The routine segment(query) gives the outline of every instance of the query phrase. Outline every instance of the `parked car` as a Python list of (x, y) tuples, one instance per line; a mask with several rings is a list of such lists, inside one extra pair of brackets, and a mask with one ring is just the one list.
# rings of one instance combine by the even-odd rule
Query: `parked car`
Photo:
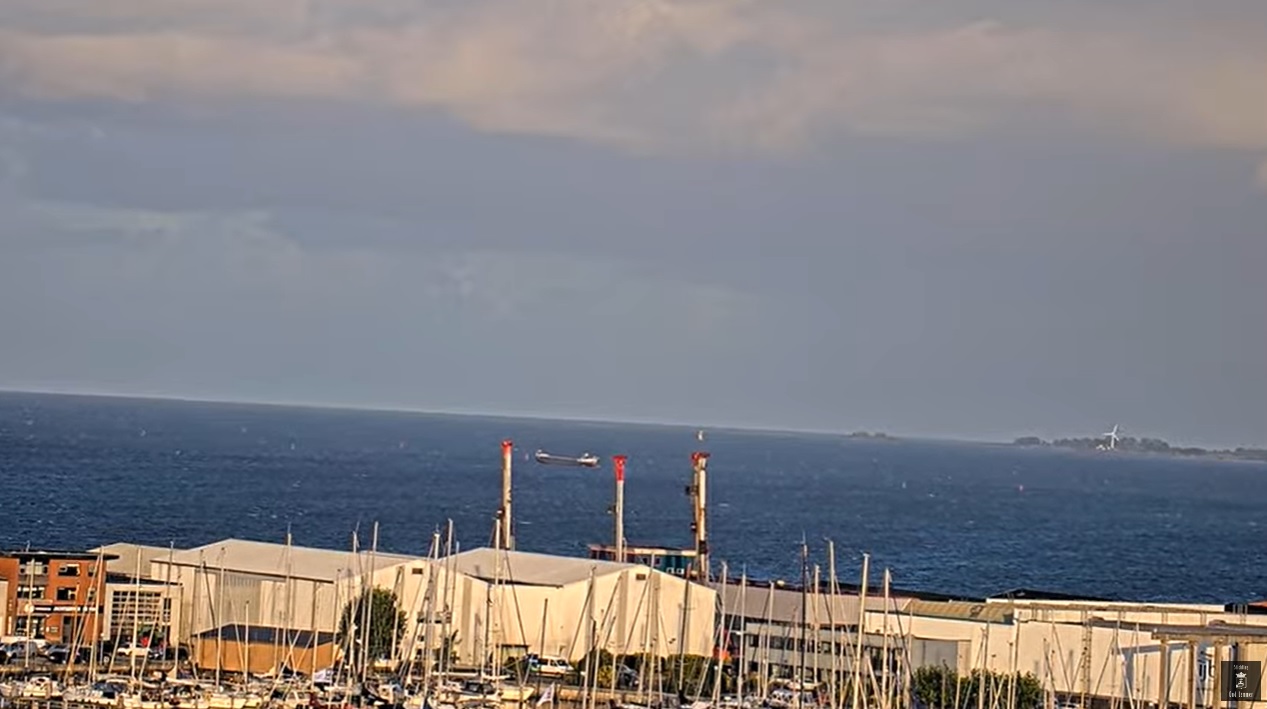
[(9, 643), (1, 648), (5, 654), (8, 662), (18, 662), (28, 659), (38, 659), (40, 644), (33, 640), (23, 640)]
[(528, 655), (528, 665), (529, 671), (543, 676), (556, 677), (564, 677), (570, 675), (575, 671), (572, 665), (565, 659), (557, 657)]
[(66, 645), (52, 645), (45, 648), (44, 655), (50, 662), (57, 664), (85, 664), (91, 661), (91, 649), (84, 647), (72, 648)]
[(149, 656), (151, 649), (143, 645), (134, 645), (126, 641), (119, 644), (115, 649), (114, 654), (119, 657), (130, 657), (143, 658)]
[(637, 671), (623, 664), (618, 666), (616, 681), (618, 689), (629, 690), (640, 690), (640, 676)]

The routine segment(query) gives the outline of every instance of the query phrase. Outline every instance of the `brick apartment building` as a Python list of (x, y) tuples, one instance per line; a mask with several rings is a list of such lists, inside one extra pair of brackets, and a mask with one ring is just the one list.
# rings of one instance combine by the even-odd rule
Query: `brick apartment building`
[(27, 637), (58, 643), (92, 642), (99, 639), (105, 600), (106, 575), (104, 562), (112, 560), (117, 556), (91, 553), (36, 550), (0, 551), (0, 588), (5, 588), (3, 620), (0, 635)]

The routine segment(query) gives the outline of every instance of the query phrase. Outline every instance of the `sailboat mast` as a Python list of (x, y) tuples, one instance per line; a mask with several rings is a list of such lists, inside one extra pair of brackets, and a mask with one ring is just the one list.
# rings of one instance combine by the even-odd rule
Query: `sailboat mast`
[(828, 606), (828, 617), (831, 630), (831, 668), (829, 688), (829, 706), (833, 709), (838, 709), (840, 696), (839, 687), (841, 677), (840, 656), (841, 643), (837, 634), (838, 621), (835, 617), (837, 602), (838, 583), (834, 542), (830, 538), (827, 542), (828, 548), (829, 599)]
[(812, 677), (815, 684), (819, 681), (821, 671), (819, 647), (821, 636), (821, 620), (820, 616), (821, 594), (821, 581), (820, 568), (818, 564), (813, 564), (813, 583), (810, 597), (812, 602), (813, 609), (811, 622), (812, 626), (811, 646), (813, 655)]
[(742, 568), (738, 605), (741, 631), (739, 636), (737, 686), (736, 688), (739, 701), (743, 703), (745, 696), (745, 677), (748, 670), (746, 659), (747, 635), (743, 619), (747, 617), (746, 594), (748, 583), (746, 565)]
[(216, 608), (215, 619), (217, 630), (215, 685), (219, 688), (221, 681), (223, 654), (224, 605), (225, 577), (225, 548), (220, 549), (220, 566), (218, 571)]
[(891, 665), (889, 654), (890, 643), (889, 632), (889, 621), (891, 584), (890, 570), (886, 567), (883, 574), (883, 594), (882, 647), (883, 667), (881, 679), (883, 700), (883, 709), (891, 709), (890, 685)]
[(439, 667), (442, 678), (446, 677), (451, 660), (452, 652), (451, 634), (453, 619), (453, 606), (456, 583), (455, 574), (454, 543), (454, 527), (453, 520), (449, 519), (447, 523), (446, 556), (445, 560), (444, 619), (442, 626), (441, 651)]
[(865, 631), (864, 625), (869, 575), (869, 554), (863, 553), (861, 584), (859, 595), (859, 613), (856, 634), (856, 650), (853, 660), (854, 669), (853, 686), (853, 709), (859, 709), (862, 705), (862, 678), (861, 671), (863, 659), (863, 647)]
[(761, 653), (759, 663), (759, 670), (761, 685), (761, 698), (763, 703), (768, 700), (769, 695), (771, 634), (771, 627), (773, 619), (774, 582), (770, 581), (767, 586), (766, 605), (763, 625), (761, 633)]
[(721, 593), (719, 593), (720, 611), (720, 619), (718, 635), (718, 643), (716, 663), (716, 669), (712, 691), (712, 701), (715, 707), (720, 702), (721, 680), (729, 644), (729, 627), (726, 613), (727, 609), (726, 598), (726, 593), (728, 577), (728, 567), (724, 560), (721, 565)]
[(130, 661), (133, 679), (138, 679), (137, 654), (138, 641), (140, 626), (140, 602), (141, 553), (137, 554), (131, 609), (133, 617)]
[(371, 664), (375, 658), (371, 658), (372, 649), (370, 645), (372, 638), (370, 630), (373, 622), (373, 603), (376, 586), (374, 575), (379, 532), (379, 524), (376, 520), (372, 529), (372, 541), (368, 559), (368, 568), (363, 570), (365, 581), (363, 585), (363, 598), (365, 606), (364, 628), (362, 634), (362, 655), (361, 678), (363, 682), (368, 676)]
[(799, 709), (803, 703), (803, 693), (801, 689), (805, 681), (808, 620), (808, 586), (809, 582), (808, 553), (808, 543), (803, 539), (801, 550), (801, 590), (800, 639), (798, 651), (798, 673), (797, 680), (798, 684), (795, 696), (795, 706)]

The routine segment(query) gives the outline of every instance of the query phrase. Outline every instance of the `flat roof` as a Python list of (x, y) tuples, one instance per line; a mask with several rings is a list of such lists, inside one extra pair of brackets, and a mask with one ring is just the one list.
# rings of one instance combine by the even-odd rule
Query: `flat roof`
[[(179, 566), (194, 567), (205, 566), (210, 572), (223, 568), (228, 572), (275, 577), (290, 577), (299, 579), (331, 582), (413, 562), (425, 562), (426, 558), (380, 552), (360, 551), (354, 555), (351, 551), (331, 550), (231, 538), (171, 554), (170, 563)], [(161, 555), (152, 559), (152, 563), (161, 564), (169, 563), (168, 555)]]
[(596, 577), (636, 568), (647, 568), (639, 565), (609, 561), (516, 551), (497, 550), (489, 548), (479, 548), (443, 558), (438, 563), (445, 564), (447, 559), (452, 561), (455, 572), (492, 583), (498, 575), (503, 583), (538, 586), (561, 586), (588, 581), (591, 571)]
[(1012, 612), (1006, 604), (965, 601), (937, 601), (915, 600), (910, 602), (906, 609), (911, 615), (946, 619), (1007, 624), (1012, 622)]
[(1151, 636), (1158, 639), (1185, 640), (1199, 640), (1221, 639), (1236, 640), (1250, 640), (1267, 643), (1267, 626), (1256, 626), (1215, 622), (1205, 626), (1193, 625), (1167, 625), (1161, 624), (1150, 627)]
[(106, 561), (118, 559), (117, 555), (105, 553), (44, 549), (25, 549), (23, 550), (10, 550), (0, 551), (0, 558), (37, 559), (43, 559), (53, 561), (96, 561), (99, 557)]
[(1016, 588), (990, 596), (990, 600), (1017, 600), (1087, 602), (1115, 603), (1124, 602), (1115, 599), (1042, 590), (1026, 588)]
[[(783, 588), (769, 584), (744, 586), (730, 583), (723, 585), (718, 582), (711, 586), (723, 595), (727, 615), (737, 615), (749, 620), (762, 621), (768, 617), (772, 623), (800, 623), (801, 610), (804, 605), (806, 620), (821, 626), (857, 626), (859, 619), (860, 596), (855, 593), (837, 593), (834, 598), (828, 593), (804, 593), (799, 589)], [(870, 612), (882, 612), (885, 608), (885, 599), (877, 594), (868, 596), (865, 608)], [(912, 601), (906, 598), (890, 596), (889, 610), (902, 613)]]
[[(692, 557), (697, 556), (697, 550), (651, 545), (625, 544), (626, 554), (637, 554), (642, 555), (655, 554), (660, 556)], [(590, 551), (609, 551), (614, 553), (616, 549), (615, 544), (603, 544), (595, 543), (587, 545)]]
[(1203, 642), (1213, 640), (1226, 639), (1230, 641), (1245, 640), (1267, 643), (1267, 625), (1252, 625), (1236, 623), (1228, 623), (1216, 620), (1204, 625), (1188, 624), (1119, 622), (1099, 617), (1089, 619), (1089, 624), (1095, 627), (1133, 632), (1137, 629), (1141, 632), (1148, 633), (1155, 639), (1163, 639), (1177, 641), (1189, 640)]

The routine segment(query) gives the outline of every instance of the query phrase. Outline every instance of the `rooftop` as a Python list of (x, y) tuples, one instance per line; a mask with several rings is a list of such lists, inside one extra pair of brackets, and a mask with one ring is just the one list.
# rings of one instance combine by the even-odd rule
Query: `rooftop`
[(480, 548), (457, 554), (451, 557), (456, 572), (488, 582), (494, 582), (499, 574), (503, 583), (538, 586), (562, 586), (589, 580), (591, 572), (597, 577), (633, 568), (645, 568), (632, 564), (514, 551), (499, 551), (489, 548)]
[(1012, 613), (1008, 606), (1004, 604), (967, 601), (936, 601), (914, 600), (905, 608), (911, 615), (918, 616), (995, 623), (1011, 623)]
[[(1153, 638), (1179, 642), (1184, 641), (1202, 642), (1223, 640), (1231, 642), (1239, 641), (1257, 644), (1267, 644), (1267, 625), (1256, 625), (1236, 624), (1214, 621), (1206, 625), (1150, 623), (1132, 623), (1130, 627), (1132, 632), (1138, 631), (1150, 633)], [(1108, 620), (1096, 618), (1090, 621), (1091, 625), (1104, 628), (1124, 628), (1120, 625)]]
[(989, 597), (993, 600), (1031, 600), (1036, 601), (1099, 602), (1105, 603), (1118, 602), (1112, 599), (1091, 596), (1079, 595), (1025, 588), (1016, 588)]
[(107, 570), (112, 573), (135, 575), (146, 577), (150, 575), (150, 562), (157, 558), (167, 558), (178, 550), (168, 547), (162, 547), (121, 542), (106, 545), (89, 550), (92, 553), (103, 552), (113, 556), (114, 560), (108, 560)]
[[(94, 561), (98, 559), (99, 553), (95, 551), (90, 552), (80, 551), (33, 549), (24, 549), (20, 550), (6, 550), (0, 551), (0, 558), (14, 558), (21, 559), (83, 561)], [(114, 554), (99, 554), (106, 561), (117, 559)]]
[[(801, 619), (801, 608), (807, 597), (798, 589), (753, 585), (745, 586), (727, 583), (724, 588), (719, 582), (713, 586), (723, 594), (726, 614), (739, 616), (751, 620), (762, 620), (769, 618), (772, 622), (799, 623)], [(809, 594), (806, 606), (806, 617), (811, 624), (828, 625), (857, 625), (860, 597), (855, 593), (840, 592), (833, 599), (829, 593)], [(866, 607), (868, 611), (882, 612), (886, 605), (882, 596), (874, 595), (867, 598)], [(890, 610), (902, 612), (911, 602), (910, 598), (890, 598), (889, 605)]]
[[(265, 576), (284, 577), (330, 582), (343, 578), (380, 570), (411, 562), (426, 561), (419, 557), (379, 552), (372, 554), (363, 550), (354, 555), (351, 551), (328, 550), (240, 539), (226, 539), (217, 542), (171, 554), (170, 559), (175, 566), (205, 566), (209, 569), (223, 568), (227, 571)], [(154, 563), (168, 563), (169, 556), (160, 556), (153, 559)]]

